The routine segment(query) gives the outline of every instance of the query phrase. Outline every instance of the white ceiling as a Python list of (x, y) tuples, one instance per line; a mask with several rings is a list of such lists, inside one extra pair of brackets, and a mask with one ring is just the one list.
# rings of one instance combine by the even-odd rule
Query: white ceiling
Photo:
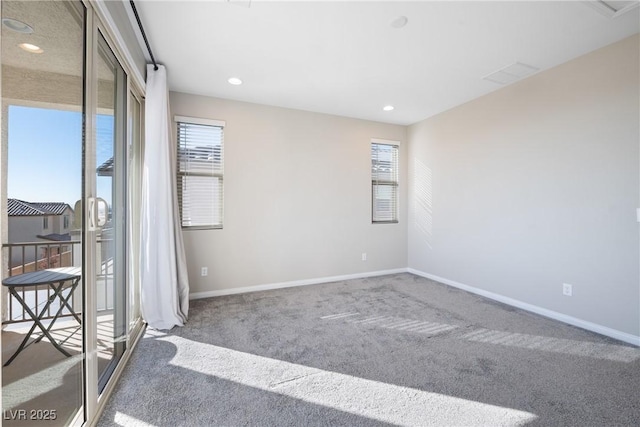
[[(170, 90), (399, 124), (411, 124), (503, 87), (481, 78), (517, 61), (545, 70), (636, 33), (640, 30), (640, 7), (614, 20), (579, 1), (423, 2), (376, 1), (326, 2), (282, 2), (253, 0), (248, 8), (224, 1), (153, 1), (137, 0), (136, 4), (156, 59), (167, 67)], [(405, 15), (409, 23), (402, 29), (391, 28), (391, 21)], [(242, 78), (244, 85), (234, 87), (226, 82), (232, 76)], [(381, 109), (389, 103), (396, 109), (388, 113)]]

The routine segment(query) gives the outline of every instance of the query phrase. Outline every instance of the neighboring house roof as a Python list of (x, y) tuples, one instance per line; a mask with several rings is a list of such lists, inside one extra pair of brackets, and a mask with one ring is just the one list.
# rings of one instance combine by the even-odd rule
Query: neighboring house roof
[(114, 158), (112, 157), (108, 159), (105, 162), (97, 168), (98, 176), (113, 176), (113, 166)]
[(67, 203), (59, 202), (28, 202), (16, 199), (9, 198), (8, 201), (8, 216), (32, 216), (55, 215), (60, 215), (64, 213), (66, 209), (70, 209), (73, 213), (73, 211)]
[(43, 239), (53, 241), (70, 241), (72, 236), (68, 233), (64, 234), (50, 233), (52, 234), (44, 235), (37, 235), (37, 237)]

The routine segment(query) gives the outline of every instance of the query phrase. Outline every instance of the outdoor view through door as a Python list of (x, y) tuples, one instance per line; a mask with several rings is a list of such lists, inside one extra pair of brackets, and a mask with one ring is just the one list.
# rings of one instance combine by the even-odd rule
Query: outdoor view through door
[(143, 112), (141, 85), (132, 81), (131, 73), (102, 24), (92, 2), (70, 1), (1, 1), (2, 26), (2, 163), (8, 165), (1, 193), (8, 209), (2, 212), (2, 349), (2, 426), (46, 425), (56, 426), (95, 421), (99, 396), (111, 387), (110, 381), (120, 368), (123, 357), (142, 327), (139, 311), (138, 264), (131, 248), (139, 248), (139, 215), (132, 213), (140, 203), (141, 116)]
[[(4, 259), (3, 279), (42, 270), (65, 267), (82, 268), (82, 240), (81, 203), (75, 203), (82, 199), (84, 86), (85, 71), (84, 50), (85, 7), (79, 2), (42, 2), (2, 1), (2, 112), (3, 122), (2, 145), (7, 154), (8, 240), (2, 242)], [(69, 310), (54, 293), (57, 282), (36, 286), (2, 287), (2, 361), (5, 365), (24, 340), (26, 345), (2, 371), (3, 426), (41, 423), (45, 425), (64, 425), (72, 420), (83, 406), (83, 326), (72, 314), (72, 309), (81, 320), (84, 295), (83, 278), (80, 282), (71, 296), (71, 282), (63, 282), (62, 296), (69, 296)], [(50, 336), (60, 344), (60, 351), (47, 336), (37, 342), (43, 331), (34, 322), (34, 317), (50, 330)], [(26, 420), (31, 411), (41, 419)], [(27, 284), (38, 279), (27, 275)], [(57, 319), (53, 322), (61, 304), (63, 309)]]
[(95, 218), (96, 238), (95, 244), (97, 261), (95, 278), (96, 294), (97, 334), (99, 358), (99, 390), (103, 389), (125, 348), (125, 325), (126, 303), (124, 286), (126, 273), (124, 254), (126, 233), (125, 222), (125, 195), (126, 175), (125, 148), (126, 88), (124, 72), (102, 36), (98, 43), (98, 84), (95, 157), (96, 169), (96, 199), (93, 205)]

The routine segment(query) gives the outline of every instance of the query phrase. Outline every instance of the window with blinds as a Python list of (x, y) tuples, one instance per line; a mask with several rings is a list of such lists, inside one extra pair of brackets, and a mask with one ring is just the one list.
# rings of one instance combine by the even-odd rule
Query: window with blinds
[(382, 143), (372, 142), (371, 149), (372, 198), (372, 223), (394, 223), (398, 222), (398, 145), (387, 143)]
[(223, 220), (223, 174), (224, 170), (223, 137), (224, 122), (210, 120), (176, 117), (177, 127), (177, 154), (178, 194), (180, 215), (183, 228), (222, 228)]

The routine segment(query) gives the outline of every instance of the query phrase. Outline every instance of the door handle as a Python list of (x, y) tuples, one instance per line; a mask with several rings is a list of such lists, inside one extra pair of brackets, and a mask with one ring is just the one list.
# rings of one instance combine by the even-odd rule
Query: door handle
[[(97, 198), (91, 197), (87, 199), (88, 213), (88, 231), (97, 231), (107, 223), (109, 214), (108, 209), (108, 205), (106, 201), (101, 198)], [(102, 206), (104, 209), (104, 215), (101, 219), (100, 214), (100, 209)]]
[(93, 231), (97, 230), (96, 221), (97, 212), (96, 203), (96, 199), (90, 196), (87, 200), (87, 206), (88, 214), (87, 216), (88, 220), (87, 227), (89, 231)]
[[(108, 205), (106, 201), (104, 199), (100, 198), (96, 198), (96, 211), (97, 225), (98, 227), (102, 227), (108, 222), (109, 216)], [(103, 206), (104, 208), (104, 216), (101, 220), (100, 213), (100, 207)]]

